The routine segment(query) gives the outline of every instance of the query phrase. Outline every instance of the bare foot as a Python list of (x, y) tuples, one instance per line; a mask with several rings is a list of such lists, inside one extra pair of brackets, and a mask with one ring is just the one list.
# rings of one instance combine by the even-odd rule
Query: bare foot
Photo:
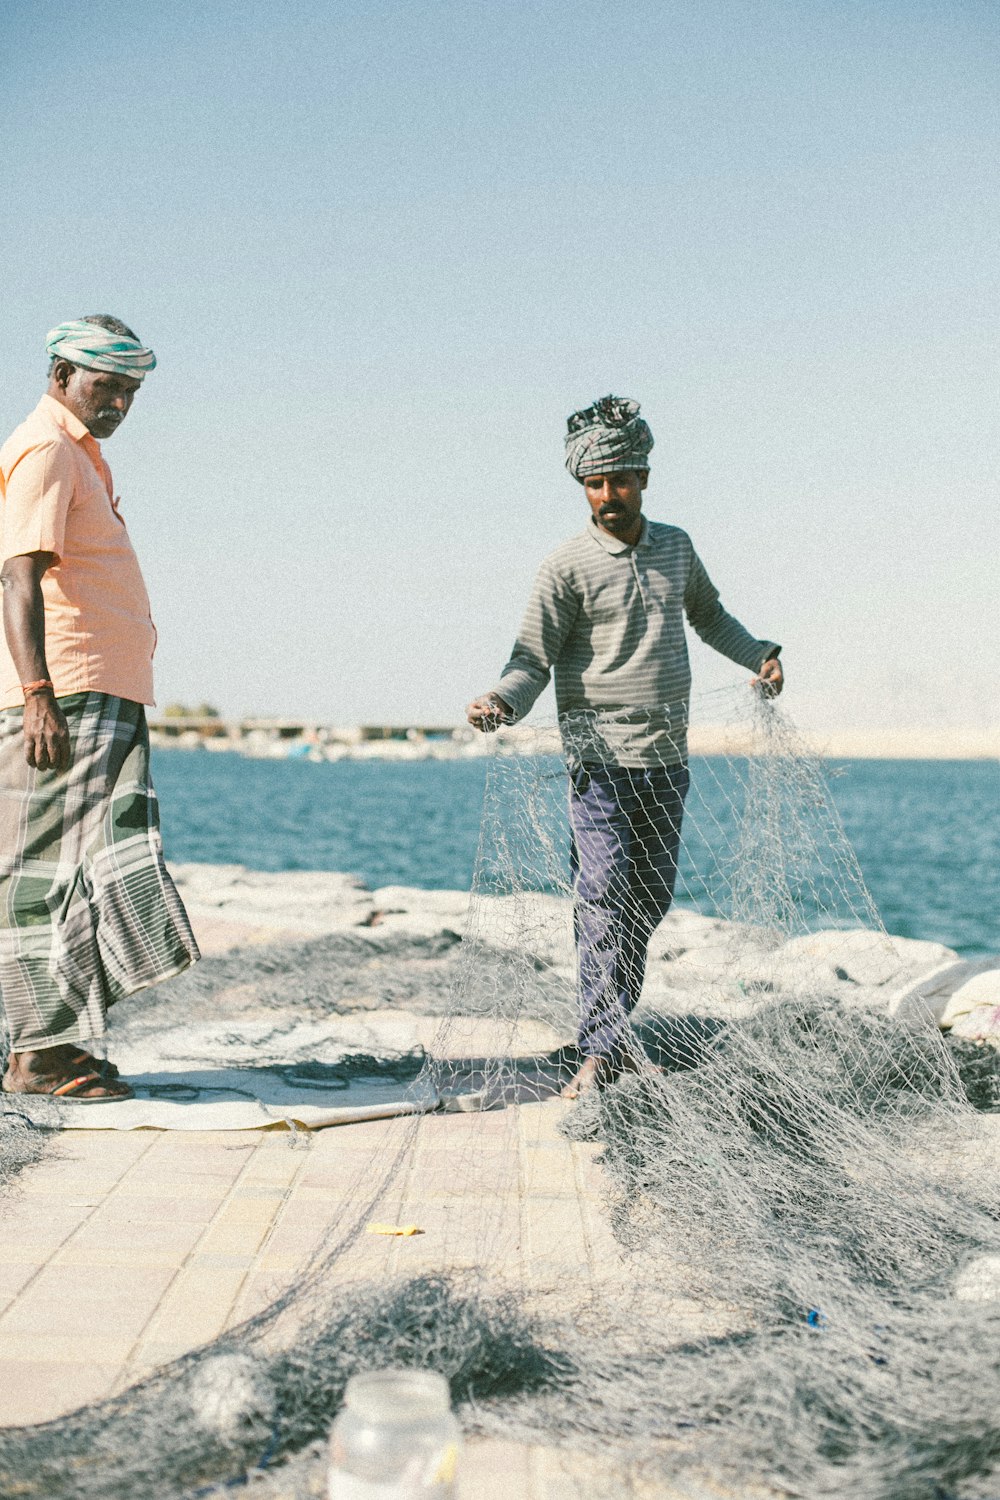
[(648, 1077), (662, 1076), (664, 1072), (663, 1068), (655, 1064), (643, 1053), (637, 1054), (627, 1051), (621, 1058), (620, 1071)]
[(571, 1080), (561, 1091), (561, 1097), (568, 1100), (574, 1100), (586, 1093), (596, 1086), (597, 1081), (599, 1060), (595, 1057), (588, 1057)]
[(594, 1088), (606, 1086), (615, 1082), (626, 1072), (650, 1077), (662, 1075), (663, 1069), (654, 1064), (643, 1054), (635, 1054), (628, 1050), (616, 1058), (604, 1057), (588, 1057), (574, 1077), (561, 1091), (561, 1098), (574, 1100), (584, 1095)]

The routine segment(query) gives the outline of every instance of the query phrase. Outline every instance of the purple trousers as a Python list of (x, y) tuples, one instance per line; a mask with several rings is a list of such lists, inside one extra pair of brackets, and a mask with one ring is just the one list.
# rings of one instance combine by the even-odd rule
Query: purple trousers
[(670, 907), (674, 891), (683, 810), (690, 779), (687, 767), (636, 770), (612, 766), (570, 772), (571, 870), (574, 893), (574, 924), (578, 963), (580, 1013), (579, 1044), (584, 1055), (615, 1058), (628, 1048), (629, 1018), (641, 995), (649, 940)]

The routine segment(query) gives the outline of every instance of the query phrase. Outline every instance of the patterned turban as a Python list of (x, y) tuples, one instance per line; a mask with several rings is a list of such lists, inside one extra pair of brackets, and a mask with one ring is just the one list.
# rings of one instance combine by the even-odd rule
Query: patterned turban
[(568, 418), (566, 442), (566, 466), (576, 479), (582, 482), (585, 476), (649, 468), (648, 456), (654, 441), (650, 428), (639, 414), (639, 402), (610, 395)]
[(98, 371), (125, 376), (141, 382), (147, 372), (155, 368), (156, 360), (152, 350), (143, 346), (134, 338), (112, 332), (99, 325), (82, 319), (62, 323), (48, 332), (45, 349), (50, 357), (64, 359), (75, 365)]

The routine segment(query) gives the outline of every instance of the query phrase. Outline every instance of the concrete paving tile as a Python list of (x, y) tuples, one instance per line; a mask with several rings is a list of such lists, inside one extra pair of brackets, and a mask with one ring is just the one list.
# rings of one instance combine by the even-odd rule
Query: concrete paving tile
[(0, 1264), (14, 1265), (47, 1260), (74, 1232), (73, 1226), (35, 1223), (21, 1226), (17, 1235), (6, 1241), (0, 1239)]
[(579, 1500), (583, 1494), (591, 1500), (630, 1500), (635, 1491), (630, 1477), (616, 1458), (604, 1458), (591, 1452), (582, 1453), (533, 1445), (529, 1454), (529, 1469), (532, 1487), (529, 1493), (547, 1500)]
[(59, 1137), (58, 1156), (41, 1165), (54, 1170), (58, 1165), (84, 1164), (100, 1172), (107, 1172), (116, 1164), (120, 1171), (143, 1156), (155, 1143), (155, 1136), (141, 1132), (93, 1131)]
[(168, 1151), (154, 1152), (130, 1170), (136, 1173), (141, 1172), (145, 1180), (154, 1181), (160, 1178), (167, 1179), (177, 1175), (193, 1178), (208, 1176), (219, 1177), (235, 1181), (247, 1164), (248, 1152), (230, 1153), (224, 1148), (195, 1147), (188, 1156), (174, 1149)]
[(156, 1131), (154, 1135), (154, 1144), (149, 1154), (151, 1158), (166, 1160), (175, 1157), (208, 1161), (218, 1161), (246, 1160), (258, 1147), (257, 1132), (221, 1131)]
[(72, 1197), (78, 1195), (86, 1195), (101, 1198), (114, 1189), (121, 1180), (123, 1173), (114, 1171), (91, 1170), (83, 1163), (54, 1163), (43, 1162), (23, 1175), (18, 1184), (18, 1198), (30, 1199), (36, 1196)]
[(255, 1260), (255, 1255), (248, 1254), (202, 1253), (200, 1250), (193, 1253), (186, 1263), (185, 1270), (195, 1271), (199, 1268), (211, 1268), (216, 1267), (241, 1269), (245, 1272), (251, 1268)]
[(129, 1362), (115, 1371), (109, 1394), (118, 1394), (144, 1379), (163, 1366), (182, 1358), (196, 1346), (187, 1337), (179, 1340), (159, 1340), (141, 1344), (141, 1357), (134, 1355)]
[(238, 1268), (198, 1266), (189, 1268), (178, 1276), (167, 1294), (162, 1299), (135, 1350), (134, 1361), (144, 1362), (146, 1344), (155, 1342), (186, 1343), (190, 1348), (214, 1338), (226, 1325), (229, 1314), (246, 1278), (246, 1270)]
[(505, 1149), (506, 1145), (517, 1138), (516, 1112), (512, 1110), (498, 1110), (472, 1114), (428, 1116), (420, 1138), (422, 1146), (435, 1146), (439, 1149), (453, 1149), (458, 1145), (472, 1145), (479, 1149)]
[(589, 1264), (584, 1260), (573, 1261), (566, 1259), (529, 1258), (525, 1256), (523, 1270), (523, 1283), (528, 1294), (558, 1292), (562, 1298), (563, 1294), (583, 1295), (591, 1285)]
[(369, 1161), (358, 1169), (330, 1175), (308, 1176), (295, 1182), (295, 1192), (316, 1196), (323, 1194), (334, 1200), (356, 1199), (370, 1196), (373, 1190), (384, 1182), (392, 1180), (392, 1176), (381, 1162)]
[(266, 1225), (272, 1223), (285, 1201), (285, 1195), (280, 1193), (241, 1192), (237, 1189), (220, 1208), (214, 1221), (214, 1225)]
[(567, 1262), (588, 1264), (588, 1243), (579, 1206), (575, 1199), (567, 1198), (529, 1199), (524, 1205), (522, 1219), (525, 1235), (525, 1254), (531, 1258), (557, 1260), (565, 1258)]
[(258, 1251), (268, 1232), (270, 1220), (235, 1222), (230, 1221), (224, 1222), (214, 1221), (199, 1242), (197, 1248), (199, 1252), (207, 1255), (252, 1256)]
[(157, 1172), (154, 1176), (131, 1175), (119, 1184), (114, 1194), (116, 1200), (140, 1201), (144, 1199), (169, 1197), (175, 1200), (196, 1200), (219, 1203), (231, 1192), (235, 1178), (223, 1174), (215, 1173), (187, 1176), (180, 1169), (167, 1173)]
[(8, 1264), (0, 1263), (0, 1312), (10, 1305), (28, 1283), (42, 1268), (43, 1262), (27, 1262), (19, 1264)]
[(45, 1360), (36, 1358), (17, 1363), (16, 1378), (0, 1381), (0, 1426), (21, 1426), (51, 1420), (84, 1404), (100, 1399), (109, 1392), (118, 1369), (118, 1363), (100, 1363), (92, 1357), (86, 1364), (69, 1364), (62, 1360)]
[(92, 1313), (89, 1329), (83, 1333), (77, 1332), (67, 1335), (48, 1332), (0, 1332), (0, 1357), (9, 1371), (3, 1384), (20, 1382), (19, 1370), (21, 1365), (39, 1363), (86, 1367), (92, 1363), (120, 1367), (126, 1360), (135, 1341), (131, 1336), (122, 1337), (93, 1332), (96, 1317)]
[(274, 1246), (269, 1245), (265, 1251), (253, 1262), (254, 1266), (266, 1271), (291, 1273), (301, 1269), (315, 1257), (323, 1254), (324, 1247), (322, 1239), (316, 1239), (311, 1242), (301, 1241), (290, 1242), (283, 1241)]
[(595, 1275), (615, 1274), (625, 1265), (625, 1252), (615, 1237), (606, 1215), (597, 1203), (585, 1199), (580, 1205), (588, 1256)]
[(26, 1232), (30, 1233), (35, 1227), (68, 1234), (81, 1225), (94, 1212), (94, 1204), (80, 1200), (66, 1200), (61, 1195), (56, 1197), (42, 1196), (20, 1200), (16, 1199), (9, 1205), (8, 1214), (0, 1222), (0, 1244), (18, 1243)]
[(340, 1205), (352, 1202), (361, 1195), (357, 1184), (349, 1185), (343, 1182), (336, 1185), (325, 1183), (307, 1182), (300, 1179), (294, 1185), (290, 1200), (297, 1202), (310, 1202), (319, 1204)]
[(563, 1144), (569, 1144), (561, 1132), (561, 1127), (572, 1107), (560, 1101), (553, 1101), (540, 1104), (522, 1106), (520, 1110), (520, 1130), (522, 1138), (526, 1141), (558, 1141)]
[(419, 1147), (412, 1161), (412, 1169), (418, 1169), (450, 1171), (456, 1175), (478, 1175), (485, 1171), (502, 1170), (506, 1164), (516, 1165), (519, 1157), (518, 1146), (516, 1140), (508, 1146), (486, 1145), (483, 1150), (447, 1148), (439, 1145)]
[(574, 1164), (578, 1194), (583, 1198), (592, 1200), (599, 1204), (606, 1199), (609, 1183), (604, 1169), (595, 1163), (587, 1162), (581, 1163), (577, 1160)]
[(303, 1153), (288, 1151), (279, 1155), (272, 1152), (256, 1153), (247, 1164), (240, 1179), (241, 1184), (278, 1189), (285, 1188), (298, 1178), (304, 1169), (307, 1159)]
[(338, 1261), (335, 1270), (338, 1280), (342, 1274), (360, 1267), (374, 1278), (383, 1278), (387, 1273), (396, 1241), (379, 1236), (362, 1235), (352, 1244), (347, 1247)]
[(255, 1149), (259, 1131), (236, 1131), (199, 1130), (178, 1132), (162, 1131), (152, 1132), (159, 1151), (175, 1150), (183, 1153), (191, 1146), (199, 1147), (203, 1146), (221, 1150), (251, 1151)]
[(294, 1278), (296, 1267), (285, 1270), (276, 1268), (256, 1270), (245, 1279), (230, 1313), (231, 1321), (238, 1322), (252, 1316), (270, 1306), (281, 1294)]
[(432, 1260), (443, 1269), (458, 1262), (463, 1265), (503, 1261), (517, 1253), (518, 1236), (516, 1224), (494, 1220), (492, 1224), (484, 1224), (482, 1214), (474, 1205), (456, 1205), (434, 1205), (412, 1221), (418, 1223), (423, 1232), (419, 1237), (399, 1241), (401, 1263), (404, 1255), (418, 1257), (425, 1262)]
[(278, 1222), (282, 1227), (296, 1225), (329, 1229), (347, 1225), (352, 1219), (352, 1203), (348, 1200), (335, 1200), (325, 1197), (319, 1199), (302, 1197), (296, 1193), (283, 1207)]
[(0, 1268), (15, 1267), (45, 1264), (63, 1240), (57, 1239), (53, 1242), (31, 1243), (23, 1243), (16, 1245), (0, 1246)]
[(141, 1332), (176, 1273), (172, 1267), (118, 1266), (110, 1277), (94, 1267), (48, 1264), (0, 1317), (0, 1338), (5, 1342), (9, 1334), (52, 1334), (86, 1340), (98, 1329), (118, 1339), (134, 1338)]
[(225, 1194), (177, 1195), (160, 1196), (154, 1193), (130, 1194), (119, 1193), (100, 1205), (96, 1218), (105, 1223), (115, 1223), (121, 1226), (143, 1223), (165, 1222), (173, 1224), (182, 1223), (205, 1226), (209, 1223), (224, 1200)]
[(385, 1149), (390, 1143), (398, 1144), (412, 1127), (405, 1119), (396, 1118), (387, 1120), (356, 1122), (348, 1126), (334, 1127), (326, 1131), (317, 1133), (315, 1150), (334, 1152), (340, 1149), (339, 1139), (341, 1132), (350, 1136), (349, 1149), (358, 1150), (371, 1146)]
[(226, 1196), (238, 1177), (240, 1172), (200, 1171), (193, 1167), (186, 1167), (181, 1159), (171, 1163), (160, 1162), (145, 1175), (125, 1178), (116, 1191), (124, 1195), (142, 1194), (187, 1196), (212, 1195)]
[(568, 1153), (563, 1153), (544, 1147), (526, 1151), (522, 1158), (522, 1186), (526, 1198), (540, 1197), (551, 1198), (560, 1197), (576, 1202), (577, 1192), (572, 1160)]
[(473, 1195), (480, 1196), (488, 1192), (495, 1195), (504, 1195), (519, 1191), (519, 1166), (516, 1158), (504, 1158), (482, 1171), (466, 1170), (466, 1163), (450, 1166), (426, 1165), (423, 1161), (415, 1164), (406, 1181), (407, 1198), (416, 1198), (423, 1195), (434, 1198), (445, 1196), (458, 1197)]
[(526, 1445), (493, 1440), (477, 1439), (466, 1443), (462, 1454), (458, 1474), (458, 1500), (530, 1500), (532, 1479), (529, 1468), (529, 1451)]
[(80, 1229), (50, 1259), (50, 1265), (103, 1267), (108, 1266), (181, 1266), (203, 1234), (203, 1222), (178, 1220), (125, 1221), (101, 1214)]

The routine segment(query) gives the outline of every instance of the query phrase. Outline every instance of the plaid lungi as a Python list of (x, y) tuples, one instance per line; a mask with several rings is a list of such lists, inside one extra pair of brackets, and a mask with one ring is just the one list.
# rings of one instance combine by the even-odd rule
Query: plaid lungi
[(71, 732), (72, 760), (68, 772), (37, 771), (25, 763), (21, 709), (0, 711), (0, 991), (13, 1051), (26, 1051), (103, 1036), (108, 1008), (120, 999), (179, 973), (200, 957), (186, 913), (163, 861), (157, 802), (150, 776), (148, 731), (143, 706), (96, 691), (59, 699)]

